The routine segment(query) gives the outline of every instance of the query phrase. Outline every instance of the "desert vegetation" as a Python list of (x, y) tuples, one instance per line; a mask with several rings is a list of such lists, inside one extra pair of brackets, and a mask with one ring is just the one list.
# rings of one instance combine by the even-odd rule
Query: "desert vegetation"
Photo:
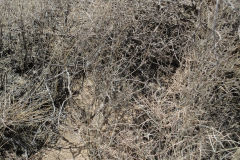
[(77, 131), (76, 137), (81, 137), (81, 145), (74, 145), (80, 152), (85, 149), (88, 159), (108, 159), (165, 160), (180, 159), (184, 160), (229, 159), (237, 160), (239, 155), (240, 139), (240, 2), (231, 0), (181, 0), (177, 1), (171, 0), (63, 0), (0, 0), (0, 152), (0, 159), (41, 159), (42, 150), (51, 148), (62, 150), (57, 145), (58, 140), (63, 137), (61, 129), (68, 127), (69, 121)]

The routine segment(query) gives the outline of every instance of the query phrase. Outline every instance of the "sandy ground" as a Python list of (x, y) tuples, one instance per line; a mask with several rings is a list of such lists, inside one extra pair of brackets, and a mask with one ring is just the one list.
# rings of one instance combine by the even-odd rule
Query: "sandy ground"
[[(83, 144), (82, 146), (83, 141), (82, 141), (80, 136), (78, 135), (77, 131), (70, 131), (70, 130), (63, 133), (63, 137), (60, 139), (56, 145), (57, 148), (55, 149), (50, 149), (43, 151), (42, 158), (42, 160), (89, 160), (88, 154), (88, 150), (84, 149)], [(59, 150), (58, 148), (59, 146)]]
[[(90, 112), (94, 112), (96, 109), (96, 103), (94, 103), (93, 95), (92, 97), (94, 85), (91, 80), (87, 80), (84, 84), (84, 85), (79, 95), (73, 97), (74, 103), (72, 106), (66, 106), (66, 108), (67, 112), (72, 114), (67, 114), (67, 116), (63, 124), (60, 125), (60, 137), (57, 143), (54, 147), (54, 148), (45, 149), (40, 152), (35, 156), (32, 158), (35, 160), (35, 159), (42, 160), (88, 160), (90, 159), (88, 155), (89, 155), (88, 151), (84, 146), (86, 143), (82, 137), (81, 133), (85, 133), (84, 132), (83, 130), (87, 130), (86, 126), (85, 125), (80, 123), (79, 114), (80, 116), (79, 109), (79, 108), (84, 107), (88, 107), (87, 112), (92, 111)], [(93, 118), (91, 125), (97, 126), (101, 120), (99, 120), (99, 116)], [(76, 90), (80, 90), (81, 83), (77, 83), (75, 87)]]

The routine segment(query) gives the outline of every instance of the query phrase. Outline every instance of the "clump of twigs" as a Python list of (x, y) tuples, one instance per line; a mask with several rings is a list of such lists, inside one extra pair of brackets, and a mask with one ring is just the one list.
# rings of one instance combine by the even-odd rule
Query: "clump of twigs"
[[(60, 6), (56, 5), (53, 9), (43, 8), (32, 12), (31, 7), (39, 7), (39, 2), (34, 4), (26, 2), (19, 2), (19, 4), (12, 4), (15, 2), (2, 1), (1, 8), (2, 15), (1, 20), (1, 48), (0, 53), (1, 59), (0, 66), (1, 70), (0, 74), (1, 78), (0, 89), (0, 110), (1, 114), (0, 118), (1, 122), (0, 129), (0, 150), (2, 158), (7, 158), (17, 156), (23, 156), (28, 157), (34, 153), (38, 152), (42, 147), (56, 142), (58, 135), (58, 127), (63, 119), (64, 107), (72, 95), (70, 86), (73, 73), (73, 69), (69, 67), (68, 60), (74, 62), (74, 59), (66, 59), (73, 49), (66, 49), (70, 46), (64, 37), (68, 35), (60, 32), (66, 32), (60, 26), (67, 25), (65, 22), (66, 17)], [(9, 13), (9, 10), (14, 10), (14, 12)], [(62, 46), (64, 42), (65, 46)]]
[[(51, 147), (55, 145), (59, 135), (59, 127), (66, 117), (71, 117), (72, 121), (77, 122), (83, 129), (79, 132), (89, 153), (89, 158), (94, 159), (232, 159), (240, 146), (239, 118), (240, 112), (239, 55), (240, 51), (238, 30), (240, 23), (237, 8), (232, 8), (227, 1), (208, 1), (204, 2), (192, 1), (136, 1), (114, 0), (110, 1), (102, 0), (77, 2), (73, 0), (49, 1), (45, 0), (33, 2), (28, 0), (17, 4), (9, 1), (3, 1), (1, 7), (2, 17), (0, 21), (0, 98), (1, 123), (0, 128), (0, 153), (3, 158), (16, 157), (29, 157), (44, 147)], [(15, 10), (10, 15), (9, 10)]]

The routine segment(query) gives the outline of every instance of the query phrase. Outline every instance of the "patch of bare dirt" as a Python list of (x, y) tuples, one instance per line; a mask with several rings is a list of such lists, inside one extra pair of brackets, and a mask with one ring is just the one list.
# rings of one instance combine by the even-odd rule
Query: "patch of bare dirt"
[[(60, 125), (60, 137), (57, 143), (53, 147), (49, 148), (43, 150), (33, 157), (33, 159), (50, 160), (57, 160), (55, 159), (62, 160), (89, 160), (89, 151), (86, 149), (87, 143), (83, 137), (82, 133), (86, 133), (87, 128), (85, 124), (83, 124), (81, 120), (83, 117), (84, 113), (80, 113), (84, 109), (89, 112), (93, 110), (94, 102), (93, 95), (94, 83), (89, 79), (83, 84), (79, 83), (75, 83), (73, 91), (80, 91), (80, 93), (76, 94), (73, 99), (74, 103), (66, 107), (66, 112), (70, 113), (72, 114), (68, 114), (64, 123)], [(97, 115), (92, 119), (91, 125), (97, 127), (101, 124), (102, 120), (101, 115)]]

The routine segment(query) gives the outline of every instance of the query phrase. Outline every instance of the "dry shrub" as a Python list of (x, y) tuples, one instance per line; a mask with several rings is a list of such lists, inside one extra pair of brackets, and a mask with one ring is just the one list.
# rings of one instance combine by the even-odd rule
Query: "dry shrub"
[[(216, 16), (215, 9), (215, 3), (202, 2), (191, 6), (186, 4), (170, 2), (164, 3), (160, 6), (155, 3), (147, 1), (141, 4), (133, 3), (124, 6), (126, 15), (120, 15), (109, 38), (105, 38), (100, 32), (95, 40), (104, 39), (97, 54), (98, 58), (95, 62), (92, 73), (96, 84), (96, 95), (104, 104), (104, 109), (95, 114), (103, 113), (105, 120), (102, 129), (90, 128), (90, 133), (88, 139), (91, 143), (90, 148), (92, 158), (109, 159), (230, 159), (239, 145), (239, 74), (237, 68), (239, 64), (239, 52), (238, 48), (239, 38), (237, 34), (237, 29), (239, 25), (239, 18), (236, 12), (224, 4), (220, 5)], [(113, 10), (113, 15), (117, 17), (119, 13)], [(134, 13), (132, 17), (128, 20), (129, 13)], [(122, 7), (119, 1), (118, 8)], [(118, 27), (119, 23), (124, 28)]]
[[(3, 158), (15, 153), (19, 156), (29, 156), (43, 147), (53, 143), (58, 133), (58, 128), (65, 116), (71, 114), (73, 121), (84, 127), (79, 134), (85, 141), (85, 146), (89, 151), (89, 157), (95, 159), (230, 159), (239, 146), (239, 99), (240, 90), (239, 79), (239, 29), (240, 21), (237, 7), (232, 8), (230, 1), (221, 1), (219, 5), (214, 1), (193, 2), (183, 1), (164, 1), (156, 2), (152, 0), (142, 1), (113, 0), (75, 1), (58, 0), (50, 1), (43, 0), (36, 3), (26, 1), (15, 4), (10, 1), (3, 1), (2, 10), (0, 42), (0, 55), (3, 60), (0, 64), (1, 70), (1, 109), (2, 117), (0, 150)], [(71, 108), (72, 113), (65, 109), (65, 105), (68, 101)], [(11, 15), (8, 10), (14, 10)], [(84, 88), (89, 84), (89, 90)]]
[(0, 128), (1, 132), (0, 137), (0, 149), (2, 158), (13, 158), (19, 156), (26, 156), (26, 158), (35, 153), (42, 147), (48, 144), (55, 143), (58, 131), (58, 126), (62, 118), (62, 112), (67, 100), (71, 95), (70, 85), (71, 77), (74, 73), (72, 65), (70, 69), (68, 65), (68, 61), (74, 62), (74, 54), (71, 59), (69, 55), (73, 52), (74, 48), (72, 48), (74, 38), (68, 38), (72, 35), (67, 34), (66, 27), (64, 28), (66, 17), (61, 7), (65, 9), (64, 3), (59, 3), (53, 0), (50, 5), (48, 1), (1, 1), (1, 14), (3, 15), (0, 20), (1, 26), (1, 43), (0, 56), (1, 60), (0, 64), (1, 70), (0, 99), (1, 123)]

